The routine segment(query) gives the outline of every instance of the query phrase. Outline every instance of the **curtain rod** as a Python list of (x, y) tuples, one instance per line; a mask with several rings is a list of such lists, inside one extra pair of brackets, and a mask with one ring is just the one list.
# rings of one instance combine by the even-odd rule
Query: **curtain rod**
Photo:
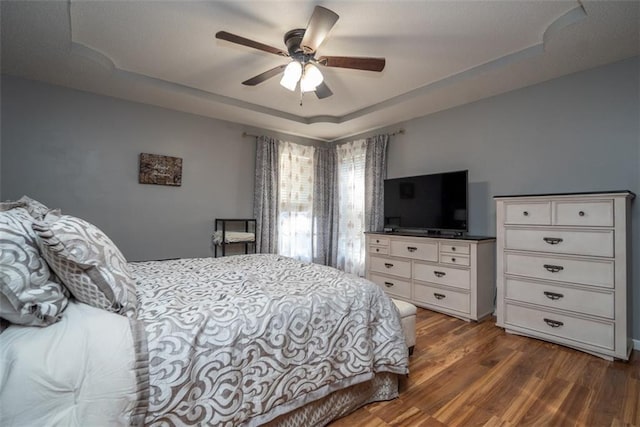
[[(402, 128), (398, 130), (388, 134), (390, 136), (403, 135), (406, 133), (405, 129)], [(261, 135), (252, 134), (247, 132), (243, 132), (242, 135), (242, 137), (258, 137)]]

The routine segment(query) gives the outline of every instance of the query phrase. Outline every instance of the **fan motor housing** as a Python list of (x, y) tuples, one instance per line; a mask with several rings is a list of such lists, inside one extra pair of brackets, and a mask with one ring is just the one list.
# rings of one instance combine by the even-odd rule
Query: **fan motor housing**
[(300, 45), (305, 33), (305, 29), (294, 29), (287, 32), (284, 37), (284, 42), (286, 46), (291, 57), (296, 57), (304, 54), (302, 49)]

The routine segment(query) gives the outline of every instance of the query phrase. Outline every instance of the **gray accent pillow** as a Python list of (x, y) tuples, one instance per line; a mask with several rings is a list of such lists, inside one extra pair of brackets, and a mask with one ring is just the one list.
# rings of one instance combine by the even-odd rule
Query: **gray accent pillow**
[(25, 208), (19, 207), (0, 212), (0, 317), (10, 322), (23, 325), (36, 326), (46, 326), (58, 321), (68, 302), (66, 290), (55, 279), (46, 262), (41, 256), (38, 248), (36, 235), (32, 229), (33, 218)]
[(113, 242), (96, 226), (82, 219), (68, 215), (57, 216), (47, 216), (45, 221), (33, 223), (32, 227), (38, 237), (38, 244), (43, 256), (51, 268), (78, 301), (98, 308), (135, 318), (137, 311), (136, 285), (125, 258)]

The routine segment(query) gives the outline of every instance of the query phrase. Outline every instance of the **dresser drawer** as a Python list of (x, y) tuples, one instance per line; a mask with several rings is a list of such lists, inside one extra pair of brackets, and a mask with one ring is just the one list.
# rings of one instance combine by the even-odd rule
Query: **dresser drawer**
[(561, 225), (592, 226), (601, 226), (610, 227), (614, 225), (614, 213), (613, 200), (605, 200), (601, 201), (560, 201), (554, 202), (555, 218), (555, 225)]
[(446, 252), (447, 253), (457, 254), (470, 255), (470, 244), (458, 244), (446, 243), (440, 242), (440, 253)]
[(408, 241), (392, 240), (390, 244), (390, 255), (395, 256), (416, 259), (430, 261), (438, 261), (438, 249), (437, 242), (420, 242)]
[(468, 293), (447, 289), (445, 290), (440, 288), (422, 284), (415, 284), (414, 295), (414, 300), (420, 302), (453, 310), (465, 313), (469, 313), (470, 309), (470, 296)]
[(369, 253), (372, 254), (379, 254), (388, 255), (389, 251), (389, 247), (387, 246), (369, 245)]
[(397, 296), (406, 299), (411, 299), (411, 282), (393, 278), (385, 277), (374, 274), (370, 274), (370, 280), (375, 283), (379, 286), (388, 294), (393, 296)]
[(414, 279), (427, 282), (450, 286), (463, 289), (470, 289), (470, 270), (461, 268), (451, 268), (438, 265), (433, 265), (416, 262), (414, 265)]
[(389, 244), (389, 238), (376, 236), (371, 236), (370, 235), (368, 244), (373, 245), (388, 246)]
[(370, 256), (370, 269), (371, 271), (384, 273), (406, 278), (411, 278), (411, 262), (374, 256)]
[(453, 255), (440, 253), (440, 263), (443, 263), (455, 265), (470, 266), (470, 259), (468, 256), (455, 254)]
[(589, 260), (576, 258), (548, 257), (529, 254), (507, 253), (504, 257), (504, 263), (505, 273), (520, 276), (581, 284), (609, 288), (614, 288), (614, 262), (606, 260)]
[(565, 287), (557, 285), (538, 282), (520, 280), (512, 278), (505, 278), (505, 298), (512, 300), (544, 306), (550, 308), (565, 310), (591, 315), (599, 316), (614, 319), (614, 296), (613, 292), (599, 292)]
[(505, 224), (538, 225), (551, 225), (551, 202), (506, 202), (504, 205)]
[(506, 303), (505, 324), (520, 327), (557, 337), (612, 350), (614, 349), (614, 325), (609, 323), (596, 321), (575, 317), (566, 313), (560, 314), (549, 311), (519, 306)]
[(561, 230), (551, 228), (545, 229), (532, 229), (506, 228), (504, 233), (505, 235), (505, 248), (515, 250), (527, 250), (552, 253), (610, 257), (614, 257), (614, 234), (613, 230)]

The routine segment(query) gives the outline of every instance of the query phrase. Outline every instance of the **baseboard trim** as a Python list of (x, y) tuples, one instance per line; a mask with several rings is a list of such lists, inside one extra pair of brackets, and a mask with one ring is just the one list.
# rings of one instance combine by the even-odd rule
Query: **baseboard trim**
[(634, 350), (640, 351), (640, 340), (632, 339), (633, 343), (633, 346)]

